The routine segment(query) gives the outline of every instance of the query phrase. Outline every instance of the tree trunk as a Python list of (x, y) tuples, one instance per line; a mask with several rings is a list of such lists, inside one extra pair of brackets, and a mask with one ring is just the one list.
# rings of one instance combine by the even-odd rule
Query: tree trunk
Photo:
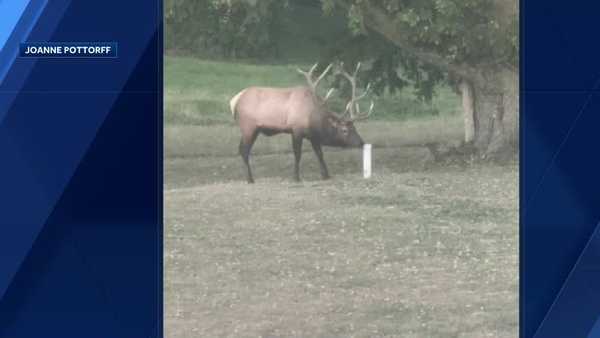
[(464, 143), (471, 143), (474, 141), (475, 133), (474, 106), (474, 97), (472, 85), (468, 81), (464, 80), (459, 83), (459, 91), (462, 97), (463, 112), (464, 126)]
[(474, 123), (475, 127), (474, 146), (483, 157), (496, 158), (513, 153), (518, 145), (518, 77), (515, 71), (503, 69), (492, 74), (486, 74), (474, 87)]
[(503, 121), (507, 139), (511, 148), (518, 149), (519, 145), (519, 76), (517, 70), (504, 70), (501, 74), (501, 79), (504, 92), (504, 117)]

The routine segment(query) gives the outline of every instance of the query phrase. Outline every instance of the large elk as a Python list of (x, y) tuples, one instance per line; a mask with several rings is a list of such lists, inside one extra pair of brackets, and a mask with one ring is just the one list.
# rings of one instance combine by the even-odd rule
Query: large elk
[(328, 179), (329, 175), (327, 167), (323, 158), (322, 145), (340, 147), (361, 147), (364, 143), (354, 126), (353, 121), (367, 118), (373, 110), (373, 101), (368, 112), (361, 112), (358, 101), (366, 95), (370, 87), (368, 86), (363, 94), (357, 96), (356, 76), (360, 68), (359, 62), (352, 76), (344, 70), (342, 64), (336, 72), (350, 81), (352, 96), (343, 113), (339, 115), (326, 108), (326, 102), (333, 92), (332, 87), (322, 99), (317, 93), (317, 85), (332, 68), (331, 64), (315, 79), (314, 72), (318, 64), (313, 65), (308, 72), (296, 70), (307, 78), (308, 85), (288, 88), (250, 87), (242, 90), (230, 100), (230, 106), (233, 117), (237, 119), (241, 132), (241, 140), (239, 146), (239, 152), (246, 167), (248, 183), (254, 183), (249, 161), (250, 151), (258, 135), (262, 133), (267, 136), (271, 136), (281, 133), (291, 134), (295, 159), (294, 172), (295, 181), (300, 181), (299, 167), (303, 139), (309, 139), (313, 149), (319, 161), (322, 179)]

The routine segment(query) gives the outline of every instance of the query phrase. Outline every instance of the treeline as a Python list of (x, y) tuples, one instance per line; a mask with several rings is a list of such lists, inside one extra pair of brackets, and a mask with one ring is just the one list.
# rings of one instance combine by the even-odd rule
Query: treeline
[(166, 50), (206, 57), (245, 58), (256, 58), (270, 56), (276, 53), (276, 43), (275, 34), (282, 25), (282, 19), (289, 6), (288, 1), (253, 0), (165, 0), (165, 44)]

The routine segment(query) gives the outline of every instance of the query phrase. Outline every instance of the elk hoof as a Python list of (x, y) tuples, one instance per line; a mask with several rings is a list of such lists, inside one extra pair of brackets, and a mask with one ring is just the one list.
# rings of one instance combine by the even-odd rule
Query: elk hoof
[(322, 175), (322, 180), (327, 180), (331, 179), (331, 176), (327, 175)]
[(253, 184), (256, 182), (252, 179), (250, 179), (246, 182), (249, 184)]

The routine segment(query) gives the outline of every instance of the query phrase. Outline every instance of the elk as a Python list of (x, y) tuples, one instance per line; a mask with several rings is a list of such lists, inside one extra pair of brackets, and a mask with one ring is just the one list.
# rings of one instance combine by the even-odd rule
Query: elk
[(314, 73), (317, 67), (318, 63), (311, 67), (309, 71), (296, 70), (305, 77), (308, 85), (288, 88), (258, 87), (249, 87), (242, 90), (230, 100), (230, 106), (233, 117), (238, 122), (241, 133), (239, 152), (244, 162), (248, 183), (254, 183), (249, 161), (250, 150), (259, 134), (270, 136), (282, 133), (291, 134), (293, 151), (295, 159), (294, 166), (294, 181), (300, 181), (299, 165), (301, 157), (303, 139), (309, 139), (320, 164), (320, 172), (323, 179), (330, 178), (323, 156), (322, 146), (347, 147), (361, 147), (364, 143), (354, 126), (354, 121), (368, 118), (372, 112), (375, 103), (371, 102), (370, 110), (361, 113), (358, 101), (366, 95), (370, 87), (369, 84), (363, 94), (357, 96), (356, 76), (360, 68), (359, 62), (352, 76), (343, 70), (343, 63), (335, 73), (342, 75), (350, 81), (352, 96), (342, 114), (335, 113), (329, 110), (325, 104), (333, 92), (332, 87), (322, 99), (317, 93), (317, 85), (327, 74), (331, 69), (333, 65), (329, 65), (320, 75), (315, 78)]

